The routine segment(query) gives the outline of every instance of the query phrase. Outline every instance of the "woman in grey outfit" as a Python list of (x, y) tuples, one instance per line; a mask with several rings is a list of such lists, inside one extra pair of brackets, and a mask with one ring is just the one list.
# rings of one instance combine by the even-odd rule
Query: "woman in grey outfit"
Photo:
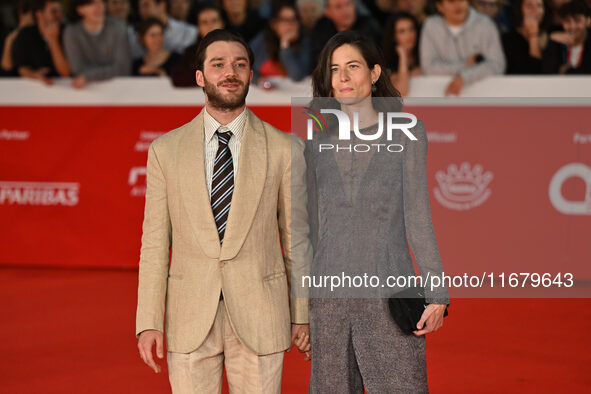
[[(312, 278), (340, 277), (343, 283), (339, 288), (322, 287), (320, 280), (312, 284), (310, 291), (310, 309), (312, 366), (310, 394), (363, 393), (365, 388), (369, 394), (428, 392), (425, 353), (425, 334), (441, 327), (448, 297), (446, 288), (426, 288), (427, 306), (414, 334), (405, 335), (389, 314), (387, 298), (397, 291), (385, 284), (388, 277), (415, 276), (408, 244), (413, 250), (422, 277), (441, 275), (442, 268), (431, 220), (426, 173), (427, 140), (424, 125), (420, 121), (406, 133), (398, 129), (386, 134), (386, 112), (401, 112), (400, 96), (385, 74), (382, 61), (374, 45), (356, 33), (348, 31), (334, 35), (324, 48), (313, 76), (314, 98), (310, 107), (320, 114), (322, 108), (338, 109), (350, 117), (352, 128), (338, 129), (333, 114), (322, 114), (329, 127), (316, 133), (307, 141), (306, 152), (310, 224), (314, 255)], [(380, 284), (366, 280), (360, 287), (355, 278), (379, 277)], [(348, 141), (340, 134), (343, 130), (352, 130)], [(354, 126), (354, 112), (358, 112), (358, 130)], [(384, 115), (381, 136), (379, 119), (380, 113)]]

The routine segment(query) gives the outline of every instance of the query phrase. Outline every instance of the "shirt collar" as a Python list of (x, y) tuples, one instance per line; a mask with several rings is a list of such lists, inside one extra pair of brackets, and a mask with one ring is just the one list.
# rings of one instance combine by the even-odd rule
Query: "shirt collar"
[[(231, 131), (233, 136), (240, 140), (241, 140), (247, 116), (246, 105), (242, 112), (232, 120), (232, 121), (225, 125)], [(205, 136), (206, 142), (210, 142), (213, 137), (215, 133), (221, 125), (216, 119), (214, 119), (207, 111), (204, 107), (204, 126)]]

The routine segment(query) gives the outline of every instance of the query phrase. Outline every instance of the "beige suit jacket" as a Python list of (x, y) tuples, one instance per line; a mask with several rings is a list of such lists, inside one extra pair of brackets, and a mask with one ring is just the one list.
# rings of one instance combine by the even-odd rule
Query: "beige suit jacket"
[(153, 329), (165, 332), (168, 351), (186, 353), (198, 348), (204, 341), (214, 321), (221, 289), (233, 329), (244, 344), (257, 354), (262, 355), (285, 350), (290, 346), (290, 323), (308, 323), (308, 299), (305, 291), (301, 291), (301, 275), (309, 275), (312, 251), (308, 236), (305, 175), (304, 144), (298, 137), (281, 132), (260, 119), (247, 108), (247, 117), (241, 147), (239, 165), (223, 245), (221, 247), (211, 207), (205, 177), (203, 111), (190, 122), (156, 139), (149, 148), (147, 167), (147, 186), (139, 274), (136, 337), (144, 330)]

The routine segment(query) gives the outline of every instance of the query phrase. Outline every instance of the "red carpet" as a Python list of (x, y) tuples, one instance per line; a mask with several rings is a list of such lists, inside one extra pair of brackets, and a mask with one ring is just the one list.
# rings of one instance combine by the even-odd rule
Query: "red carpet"
[[(137, 272), (127, 271), (37, 269), (1, 268), (0, 273), (0, 297), (5, 307), (1, 324), (0, 393), (170, 393), (165, 367), (162, 374), (155, 374), (142, 363), (138, 355), (134, 333)], [(450, 307), (450, 314), (440, 332), (429, 334), (427, 342), (429, 382), (432, 393), (495, 393), (504, 392), (533, 393), (591, 392), (591, 300), (531, 299), (492, 300), (456, 299)], [(306, 393), (309, 374), (309, 363), (305, 363), (301, 354), (294, 351), (287, 355), (283, 375), (283, 393)]]

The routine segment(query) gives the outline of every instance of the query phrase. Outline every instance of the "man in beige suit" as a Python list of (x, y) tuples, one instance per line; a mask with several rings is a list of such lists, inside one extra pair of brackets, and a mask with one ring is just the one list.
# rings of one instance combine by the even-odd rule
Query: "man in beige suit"
[(226, 31), (216, 29), (201, 40), (197, 53), (196, 82), (205, 89), (206, 107), (190, 122), (160, 137), (151, 144), (148, 155), (146, 200), (139, 273), (136, 331), (141, 358), (156, 372), (162, 370), (151, 355), (154, 344), (159, 358), (163, 358), (163, 332), (166, 336), (169, 379), (174, 393), (220, 393), (224, 365), (231, 393), (280, 393), (283, 353), (294, 344), (309, 356), (308, 298), (300, 278), (309, 274), (312, 252), (308, 237), (306, 205), (305, 166), (302, 141), (263, 122), (244, 105), (252, 75), (253, 53), (242, 39)]

